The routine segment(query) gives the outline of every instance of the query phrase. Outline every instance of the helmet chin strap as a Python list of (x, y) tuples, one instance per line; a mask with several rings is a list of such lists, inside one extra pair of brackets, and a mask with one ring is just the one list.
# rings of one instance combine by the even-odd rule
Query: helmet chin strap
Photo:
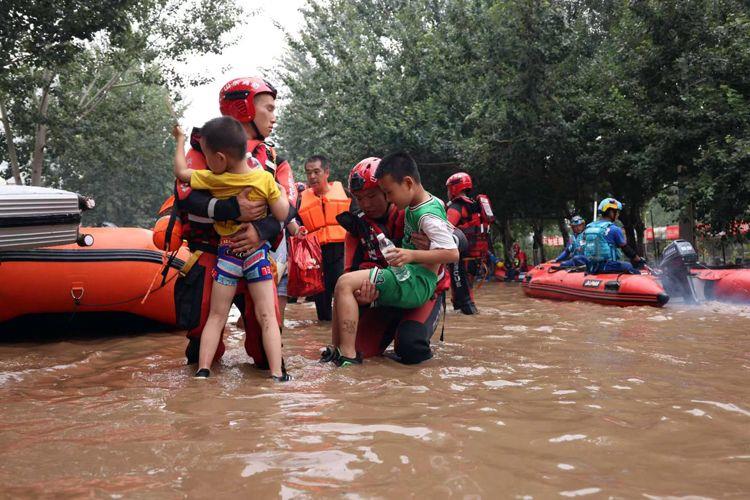
[(259, 141), (263, 141), (265, 140), (265, 136), (262, 135), (259, 130), (253, 119), (250, 123), (251, 126), (255, 132), (257, 139), (261, 140)]

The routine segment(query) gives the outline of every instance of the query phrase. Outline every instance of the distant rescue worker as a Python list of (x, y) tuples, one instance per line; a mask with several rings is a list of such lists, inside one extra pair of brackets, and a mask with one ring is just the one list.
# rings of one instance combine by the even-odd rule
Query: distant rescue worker
[(580, 216), (577, 215), (571, 218), (570, 224), (573, 234), (570, 236), (568, 244), (554, 261), (556, 263), (560, 263), (560, 267), (573, 267), (586, 264), (586, 260), (584, 256), (584, 245), (583, 232), (585, 228), (585, 220)]
[[(592, 274), (603, 273), (620, 273), (641, 274), (634, 266), (644, 265), (645, 261), (628, 245), (622, 229), (615, 224), (622, 209), (622, 203), (613, 198), (606, 198), (598, 204), (598, 210), (601, 215), (600, 219), (588, 224), (583, 234), (584, 246), (584, 254), (588, 261), (587, 266), (587, 271)], [(622, 254), (629, 258), (630, 262), (620, 261)]]
[(528, 271), (528, 262), (526, 253), (522, 251), (518, 242), (513, 242), (510, 263), (510, 265), (505, 267), (507, 268), (505, 281), (511, 281), (517, 279), (521, 273), (524, 273)]
[(478, 313), (473, 299), (472, 282), (480, 272), (481, 268), (486, 265), (486, 261), (490, 252), (491, 241), (489, 232), (494, 216), (488, 196), (481, 194), (473, 198), (469, 194), (473, 187), (472, 178), (466, 173), (460, 172), (450, 176), (446, 182), (449, 201), (446, 210), (449, 221), (463, 232), (468, 241), (468, 250), (461, 255), (461, 260), (457, 263), (448, 265), (451, 278), (452, 301), (454, 309), (459, 309), (465, 314), (469, 315)]
[(299, 216), (306, 231), (316, 235), (321, 246), (322, 252), (325, 291), (315, 297), (316, 312), (319, 320), (329, 322), (332, 318), (332, 299), (337, 280), (343, 272), (344, 260), (344, 243), (346, 232), (338, 223), (336, 216), (349, 209), (351, 200), (347, 195), (342, 184), (337, 181), (329, 182), (330, 162), (324, 155), (314, 155), (307, 159), (304, 167), (309, 187), (302, 192), (299, 210)]

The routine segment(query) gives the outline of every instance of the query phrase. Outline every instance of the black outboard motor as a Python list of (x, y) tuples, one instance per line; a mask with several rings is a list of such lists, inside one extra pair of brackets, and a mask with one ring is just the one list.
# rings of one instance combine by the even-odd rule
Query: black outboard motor
[(692, 265), (698, 262), (698, 255), (691, 243), (684, 240), (676, 240), (665, 248), (659, 266), (662, 272), (661, 279), (666, 292), (671, 296), (678, 296), (683, 298), (686, 302), (693, 303), (699, 302), (691, 277), (690, 269)]

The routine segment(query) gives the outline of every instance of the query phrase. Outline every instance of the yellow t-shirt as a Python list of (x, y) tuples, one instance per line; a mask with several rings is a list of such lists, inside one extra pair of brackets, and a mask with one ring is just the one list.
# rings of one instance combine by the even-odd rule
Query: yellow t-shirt
[[(269, 203), (276, 201), (281, 195), (280, 191), (272, 175), (265, 170), (257, 169), (247, 173), (239, 174), (230, 173), (216, 174), (207, 169), (205, 170), (197, 170), (192, 173), (190, 180), (190, 184), (193, 189), (208, 189), (214, 198), (225, 199), (238, 195), (245, 188), (250, 187), (254, 188), (248, 196), (248, 200), (263, 200)], [(239, 229), (240, 223), (233, 221), (215, 221), (214, 226), (219, 235), (224, 236), (233, 234)]]

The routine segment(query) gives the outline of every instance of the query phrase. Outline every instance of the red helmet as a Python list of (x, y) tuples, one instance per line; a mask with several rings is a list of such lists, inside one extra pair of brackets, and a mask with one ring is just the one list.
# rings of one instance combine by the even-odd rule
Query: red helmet
[(269, 93), (276, 99), (277, 92), (275, 88), (265, 80), (259, 77), (247, 77), (230, 80), (220, 90), (219, 102), (221, 115), (230, 116), (243, 123), (253, 122), (256, 112), (254, 102), (254, 97), (260, 94)]
[(375, 175), (381, 159), (376, 157), (370, 157), (362, 160), (352, 168), (349, 177), (349, 190), (355, 192), (377, 187), (378, 185)]
[(471, 177), (467, 173), (459, 172), (452, 175), (447, 179), (446, 184), (450, 198), (454, 198), (459, 195), (463, 191), (472, 189), (473, 185)]

